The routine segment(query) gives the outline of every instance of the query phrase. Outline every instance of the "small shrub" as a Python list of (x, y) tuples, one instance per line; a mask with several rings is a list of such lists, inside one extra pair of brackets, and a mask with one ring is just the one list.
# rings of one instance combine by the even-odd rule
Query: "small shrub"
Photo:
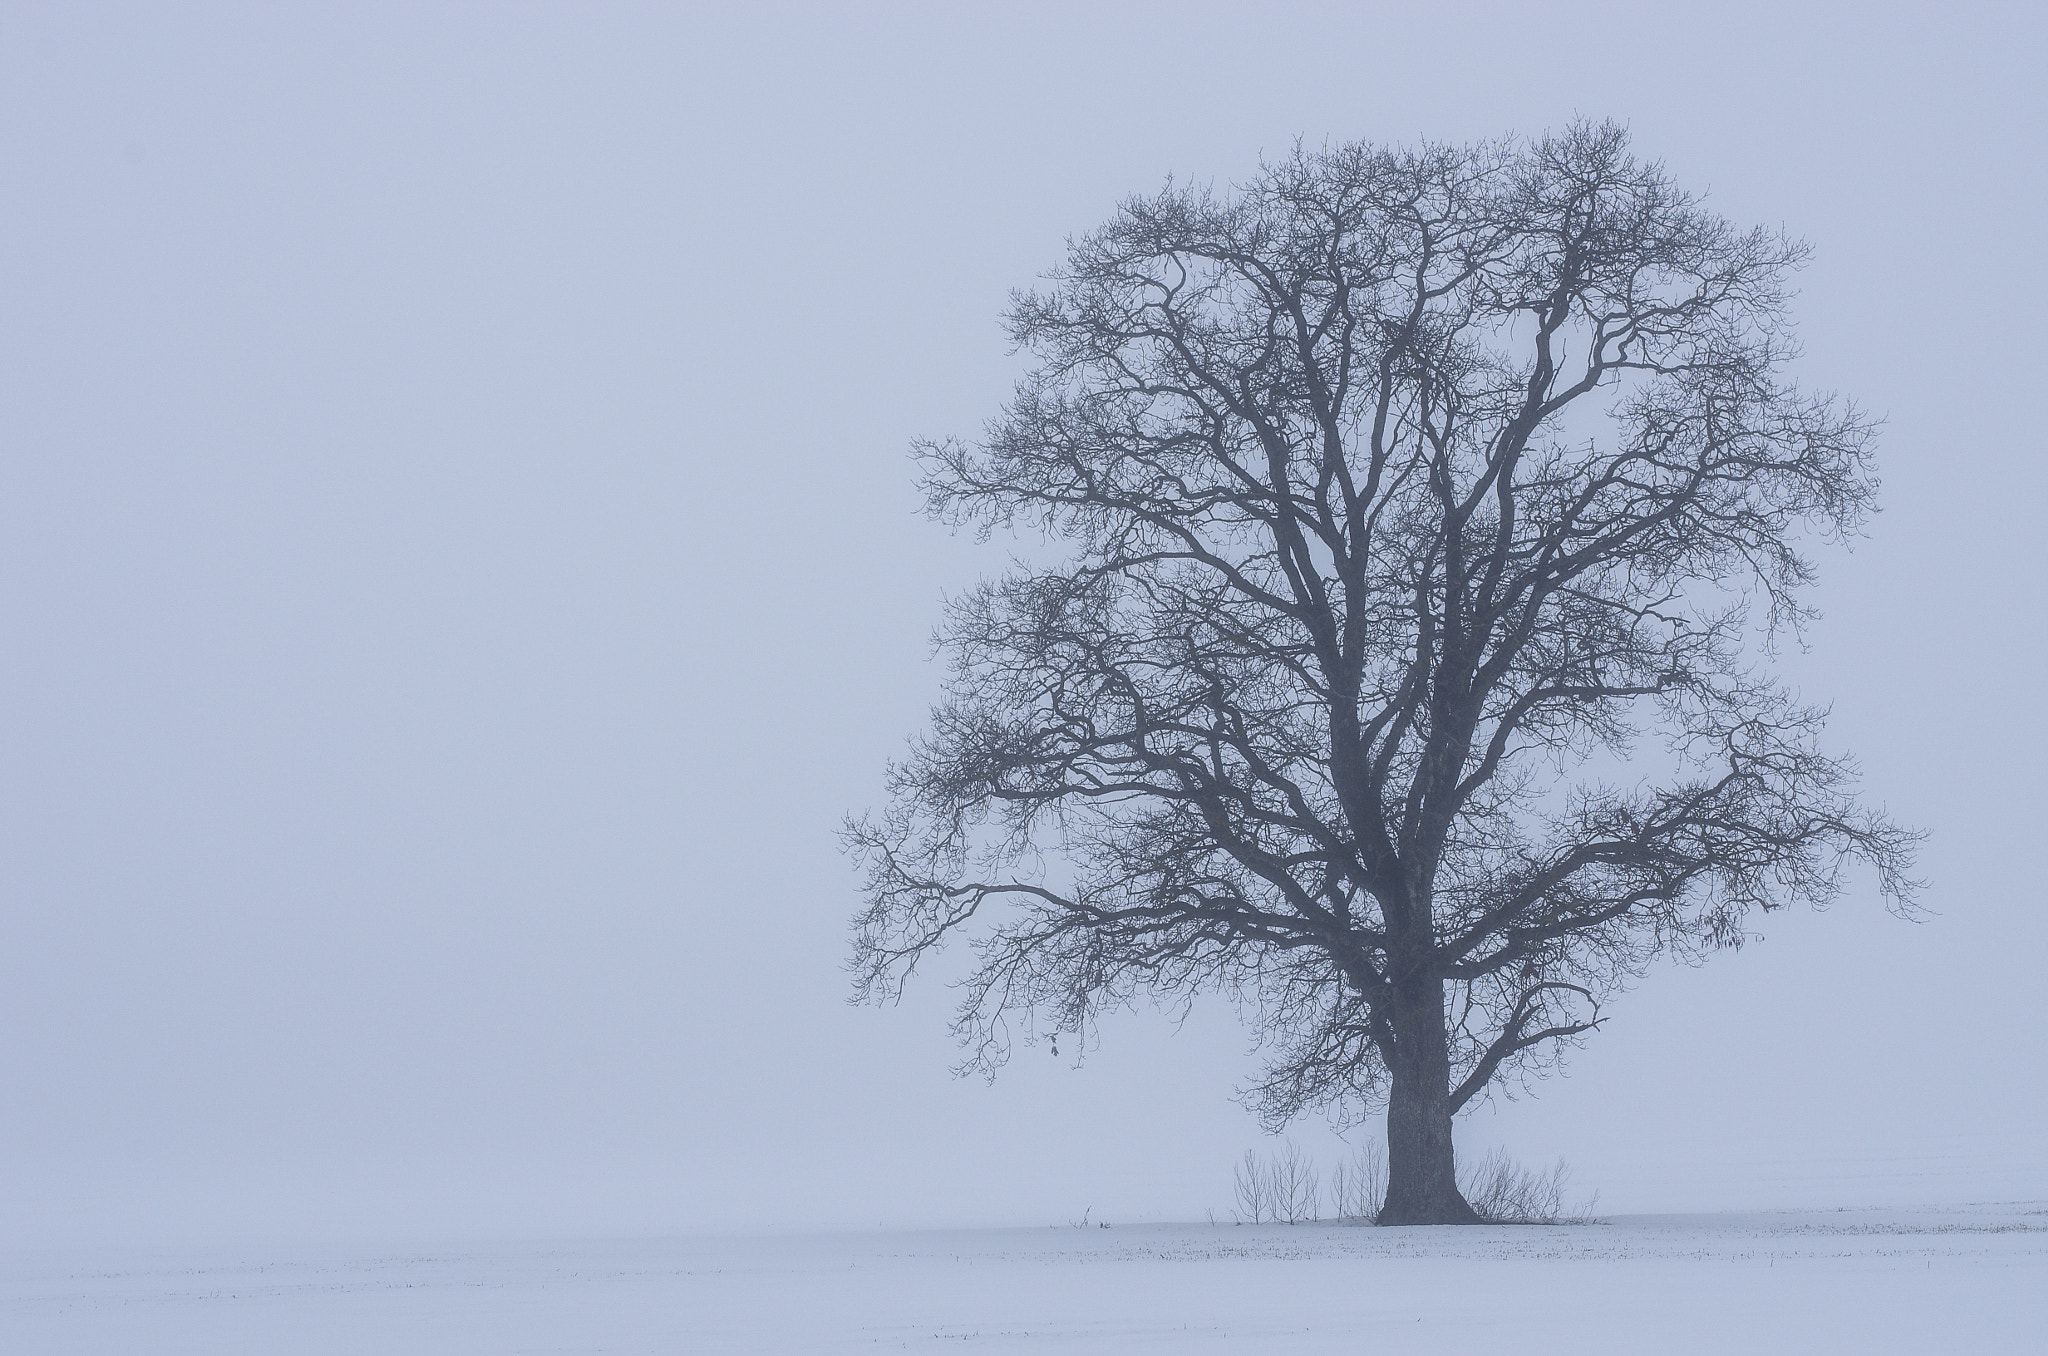
[(1313, 1164), (1290, 1140), (1269, 1162), (1269, 1179), (1276, 1221), (1292, 1224), (1320, 1220), (1320, 1178)]
[(1234, 1189), (1238, 1224), (1313, 1222), (1321, 1218), (1320, 1177), (1311, 1160), (1290, 1141), (1281, 1149), (1263, 1159), (1249, 1149), (1234, 1169)]
[(1237, 1222), (1241, 1224), (1256, 1224), (1266, 1222), (1269, 1217), (1266, 1184), (1266, 1175), (1253, 1150), (1248, 1149), (1234, 1170), (1234, 1182)]
[(1376, 1219), (1384, 1201), (1387, 1180), (1384, 1150), (1376, 1144), (1366, 1144), (1357, 1148), (1350, 1157), (1335, 1164), (1330, 1173), (1330, 1203), (1335, 1218), (1345, 1221), (1370, 1223)]
[(1460, 1190), (1482, 1220), (1494, 1223), (1550, 1224), (1586, 1218), (1593, 1204), (1590, 1200), (1577, 1209), (1567, 1210), (1564, 1197), (1571, 1173), (1562, 1158), (1547, 1171), (1528, 1170), (1510, 1158), (1504, 1149), (1496, 1148), (1461, 1175)]
[[(1311, 1159), (1289, 1140), (1266, 1157), (1248, 1149), (1234, 1168), (1235, 1216), (1238, 1224), (1315, 1222), (1326, 1217), (1346, 1223), (1373, 1223), (1384, 1205), (1388, 1181), (1384, 1149), (1376, 1143), (1363, 1144), (1329, 1170), (1326, 1194), (1322, 1178)], [(1547, 1171), (1527, 1170), (1498, 1148), (1460, 1172), (1460, 1190), (1483, 1222), (1509, 1224), (1551, 1224), (1587, 1220), (1595, 1200), (1568, 1207), (1565, 1199), (1571, 1171), (1561, 1159)]]

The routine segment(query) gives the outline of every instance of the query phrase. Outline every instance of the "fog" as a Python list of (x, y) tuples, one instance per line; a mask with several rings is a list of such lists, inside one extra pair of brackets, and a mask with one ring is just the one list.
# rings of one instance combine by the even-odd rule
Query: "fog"
[(1926, 830), (1927, 920), (1887, 916), (1868, 882), (1826, 913), (1773, 915), (1741, 953), (1651, 973), (1562, 1076), (1464, 1117), (1460, 1145), (1568, 1161), (1611, 1210), (1997, 1199), (2048, 1192), (2048, 1062), (2042, 1054), (2043, 554), (2043, 21), (2031, 7), (1336, 5), (11, 7), (0, 19), (0, 1034), (0, 1241), (612, 1233), (1200, 1218), (1229, 1204), (1230, 1161), (1263, 1138), (1232, 1092), (1256, 1067), (1229, 1006), (1116, 1018), (1082, 1062), (1030, 1050), (994, 1083), (955, 1078), (942, 970), (893, 1008), (848, 1007), (844, 961), (858, 881), (836, 840), (939, 691), (928, 642), (943, 596), (1003, 567), (1009, 545), (952, 536), (920, 515), (909, 440), (980, 429), (1020, 370), (996, 323), (1003, 305), (1126, 196), (1174, 176), (1226, 185), (1297, 139), (1468, 139), (1610, 115), (1723, 214), (1807, 236), (1798, 375), (1883, 413), (1884, 510), (1852, 552), (1824, 550), (1811, 649), (1782, 662), (1863, 765), (1868, 799)]

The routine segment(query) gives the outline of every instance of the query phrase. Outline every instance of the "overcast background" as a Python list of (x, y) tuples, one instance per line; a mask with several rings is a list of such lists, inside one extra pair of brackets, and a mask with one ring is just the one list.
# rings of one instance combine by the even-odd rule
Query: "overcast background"
[[(1763, 919), (1760, 945), (1644, 982), (1561, 1080), (1463, 1119), (1461, 1145), (1567, 1159), (1609, 1210), (1999, 1199), (2048, 1194), (2043, 797), (2043, 22), (2033, 6), (1511, 4), (102, 6), (11, 3), (0, 22), (0, 1241), (603, 1232), (1200, 1218), (1229, 1204), (1230, 1160), (1260, 1137), (1230, 1093), (1253, 1067), (1228, 1008), (1114, 1021), (1084, 1066), (1030, 1051), (995, 1085), (953, 1078), (941, 982), (892, 1009), (848, 1008), (842, 963), (857, 884), (834, 839), (937, 692), (927, 644), (941, 598), (1004, 560), (919, 518), (907, 441), (979, 428), (1017, 375), (996, 317), (1076, 234), (1169, 174), (1226, 184), (1295, 139), (1471, 139), (1609, 115), (1737, 222), (1781, 223), (1818, 245), (1799, 300), (1808, 384), (1848, 390), (1885, 415), (1886, 510), (1853, 554), (1826, 554), (1813, 651), (1788, 665), (1895, 816), (1928, 828), (1929, 921), (1893, 920), (1865, 888), (1826, 914)], [(1309, 1124), (1295, 1138), (1327, 1159), (1336, 1143)]]

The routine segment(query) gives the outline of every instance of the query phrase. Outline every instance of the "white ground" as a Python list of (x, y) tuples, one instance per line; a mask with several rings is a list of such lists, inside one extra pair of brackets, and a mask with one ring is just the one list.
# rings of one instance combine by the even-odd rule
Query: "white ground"
[(2048, 1351), (2048, 1202), (1939, 1209), (1636, 1217), (1574, 1227), (1379, 1230), (1359, 1227), (1186, 1225), (478, 1246), (440, 1250), (219, 1253), (16, 1252), (0, 1257), (0, 1351), (38, 1354), (257, 1353), (457, 1356), (467, 1353), (818, 1353), (893, 1351), (1345, 1353), (1463, 1352), (1540, 1353), (1984, 1353)]

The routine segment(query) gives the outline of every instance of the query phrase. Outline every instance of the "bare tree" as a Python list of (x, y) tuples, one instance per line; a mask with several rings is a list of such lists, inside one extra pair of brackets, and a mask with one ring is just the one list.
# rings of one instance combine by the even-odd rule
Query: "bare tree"
[(1798, 633), (1813, 572), (1802, 543), (1854, 532), (1873, 505), (1872, 425), (1852, 404), (1791, 386), (1786, 280), (1806, 248), (1774, 232), (1736, 229), (1630, 153), (1622, 129), (1584, 123), (1535, 142), (1297, 150), (1230, 194), (1179, 185), (1127, 204), (1009, 313), (1012, 336), (1037, 365), (981, 440), (921, 446), (932, 513), (986, 531), (1036, 525), (1066, 556), (1013, 571), (951, 602), (940, 640), (952, 663), (948, 697), (890, 778), (891, 809), (848, 830), (870, 874), (853, 960), (859, 998), (892, 996), (928, 950), (971, 924), (977, 960), (957, 1023), (972, 1065), (992, 1071), (1010, 1051), (1012, 1017), (1037, 1030), (1084, 1031), (1105, 1008), (1222, 990), (1246, 1003), (1273, 1058), (1249, 1097), (1273, 1126), (1308, 1108), (1387, 1106), (1387, 1223), (1470, 1221), (1455, 1178), (1452, 1116), (1509, 1069), (1531, 1072), (1599, 1024), (1600, 1001), (1661, 953), (1694, 958), (1741, 941), (1750, 911), (1832, 898), (1859, 857), (1895, 908), (1910, 906), (1913, 834), (1856, 805), (1851, 764), (1818, 745), (1823, 717), (1765, 671), (1774, 639)]

